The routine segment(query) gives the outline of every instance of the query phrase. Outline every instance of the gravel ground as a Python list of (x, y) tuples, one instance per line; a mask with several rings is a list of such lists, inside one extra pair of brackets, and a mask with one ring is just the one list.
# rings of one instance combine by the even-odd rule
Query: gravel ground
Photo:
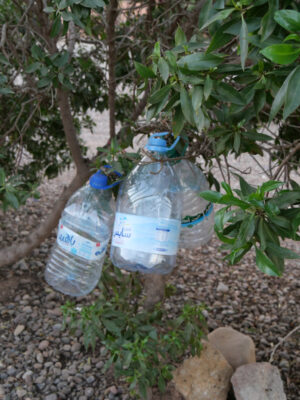
[[(91, 399), (124, 400), (130, 398), (122, 382), (116, 382), (111, 374), (103, 373), (102, 369), (105, 359), (103, 348), (98, 348), (94, 354), (84, 351), (80, 332), (71, 337), (67, 331), (62, 331), (62, 315), (59, 307), (66, 302), (67, 297), (53, 291), (45, 282), (43, 276), (46, 260), (55, 237), (55, 232), (29, 257), (10, 268), (0, 269), (0, 399), (10, 400), (21, 399), (31, 399), (58, 400), (65, 399), (80, 400)], [(251, 336), (256, 344), (258, 361), (268, 361), (273, 348), (279, 340), (300, 324), (299, 302), (300, 286), (300, 266), (294, 260), (287, 263), (285, 275), (281, 278), (268, 277), (257, 271), (252, 254), (248, 255), (239, 266), (230, 267), (222, 260), (223, 254), (218, 250), (219, 242), (214, 239), (199, 251), (180, 251), (176, 270), (169, 281), (177, 288), (176, 295), (167, 301), (166, 307), (173, 313), (180, 309), (183, 303), (190, 300), (196, 303), (205, 303), (207, 307), (206, 315), (210, 331), (218, 327), (228, 325)], [(18, 211), (11, 211), (4, 215), (0, 215), (0, 240), (3, 246), (27, 235), (32, 228), (40, 223), (61, 189), (64, 179), (60, 179), (56, 185), (45, 184), (41, 189), (42, 198), (38, 201), (29, 200), (27, 204)], [(300, 370), (299, 331), (287, 339), (276, 351), (273, 364), (279, 367), (284, 383), (288, 400), (299, 400)], [(82, 300), (86, 304), (96, 298), (98, 289)]]

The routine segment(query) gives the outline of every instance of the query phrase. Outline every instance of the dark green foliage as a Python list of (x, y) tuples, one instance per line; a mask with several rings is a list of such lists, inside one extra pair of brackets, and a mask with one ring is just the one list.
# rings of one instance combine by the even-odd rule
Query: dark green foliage
[[(300, 255), (280, 246), (280, 239), (287, 239), (300, 240), (298, 233), (300, 223), (300, 186), (295, 184), (293, 190), (277, 190), (283, 186), (283, 182), (269, 181), (258, 187), (250, 186), (240, 175), (240, 189), (235, 189), (234, 194), (229, 185), (223, 182), (222, 186), (226, 194), (210, 191), (202, 192), (200, 196), (217, 204), (223, 204), (227, 206), (217, 211), (215, 217), (215, 231), (219, 239), (224, 243), (223, 248), (230, 251), (226, 258), (232, 264), (237, 263), (254, 245), (256, 252), (256, 262), (259, 269), (270, 275), (280, 276), (284, 271), (284, 258), (300, 258)], [(273, 197), (269, 197), (270, 192), (276, 191)]]
[(172, 378), (172, 371), (177, 361), (188, 351), (193, 355), (199, 354), (202, 347), (201, 342), (205, 321), (202, 313), (203, 305), (184, 305), (180, 314), (173, 318), (167, 317), (162, 304), (158, 304), (152, 312), (143, 310), (142, 286), (138, 274), (122, 274), (120, 270), (107, 264), (103, 272), (99, 286), (101, 293), (95, 303), (78, 309), (74, 304), (68, 303), (62, 307), (65, 321), (71, 330), (81, 329), (84, 336), (84, 344), (86, 348), (92, 347), (94, 352), (98, 350), (97, 342), (105, 347), (108, 354), (108, 360), (104, 368), (106, 369), (112, 365), (116, 377), (124, 377), (129, 384), (132, 394), (139, 394), (142, 398), (146, 398), (147, 387), (158, 386), (163, 393), (167, 382)]

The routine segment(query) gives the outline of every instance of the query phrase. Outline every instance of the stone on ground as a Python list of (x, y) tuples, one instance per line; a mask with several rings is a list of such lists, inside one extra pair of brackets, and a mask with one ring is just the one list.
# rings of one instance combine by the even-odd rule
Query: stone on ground
[(266, 362), (256, 363), (241, 366), (236, 371), (232, 377), (231, 382), (233, 386), (234, 393), (236, 400), (286, 400), (286, 396), (283, 389), (283, 385), (278, 368)]
[(255, 346), (253, 340), (249, 336), (245, 335), (230, 327), (221, 327), (216, 329), (208, 335), (208, 340), (216, 349), (220, 351), (230, 365), (235, 370), (242, 365), (256, 362), (255, 350)]
[(186, 400), (226, 400), (230, 385), (230, 380), (233, 370), (226, 360), (218, 350), (208, 343), (205, 343), (202, 351), (199, 357), (195, 357), (185, 360), (183, 364), (177, 369), (173, 375), (176, 389), (183, 395)]

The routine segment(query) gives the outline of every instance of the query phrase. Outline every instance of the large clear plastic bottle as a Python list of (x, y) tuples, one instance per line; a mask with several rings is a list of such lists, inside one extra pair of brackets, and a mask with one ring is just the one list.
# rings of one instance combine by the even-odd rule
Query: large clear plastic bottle
[(47, 283), (60, 292), (73, 296), (82, 296), (87, 294), (93, 290), (99, 281), (107, 247), (110, 238), (114, 216), (115, 209), (115, 205), (110, 188), (107, 178), (101, 171), (99, 171), (91, 177), (90, 183), (79, 190), (70, 198), (62, 214), (58, 228), (57, 241), (54, 246), (46, 267), (45, 276)]
[(130, 271), (139, 271), (144, 273), (161, 274), (168, 274), (175, 266), (180, 230), (181, 220), (182, 202), (179, 182), (172, 166), (168, 161), (162, 162), (153, 162), (154, 159), (163, 161), (166, 157), (165, 153), (169, 150), (165, 140), (161, 138), (165, 133), (151, 135), (146, 148), (151, 153), (151, 157), (145, 156), (140, 165), (136, 166), (121, 185), (117, 201), (117, 207), (112, 239), (110, 258), (115, 266)]
[(199, 196), (199, 193), (209, 189), (208, 183), (202, 171), (195, 165), (189, 161), (184, 159), (174, 165), (175, 171), (180, 181), (181, 186), (183, 203), (181, 230), (179, 248), (195, 249), (209, 241), (213, 234), (214, 220), (213, 205)]

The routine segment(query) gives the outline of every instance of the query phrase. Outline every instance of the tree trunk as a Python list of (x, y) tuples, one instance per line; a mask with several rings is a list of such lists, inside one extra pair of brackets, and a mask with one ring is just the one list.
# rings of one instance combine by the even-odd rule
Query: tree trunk
[(110, 139), (114, 138), (116, 133), (115, 130), (115, 96), (116, 86), (115, 71), (116, 59), (115, 36), (115, 24), (118, 13), (118, 0), (111, 0), (108, 9), (107, 23), (107, 27), (106, 31), (107, 33), (108, 51), (108, 71), (109, 75), (108, 84), (108, 97), (109, 113), (109, 117)]
[(146, 296), (144, 306), (146, 310), (152, 310), (157, 303), (164, 301), (165, 291), (165, 285), (169, 275), (145, 274), (143, 277), (144, 290)]

